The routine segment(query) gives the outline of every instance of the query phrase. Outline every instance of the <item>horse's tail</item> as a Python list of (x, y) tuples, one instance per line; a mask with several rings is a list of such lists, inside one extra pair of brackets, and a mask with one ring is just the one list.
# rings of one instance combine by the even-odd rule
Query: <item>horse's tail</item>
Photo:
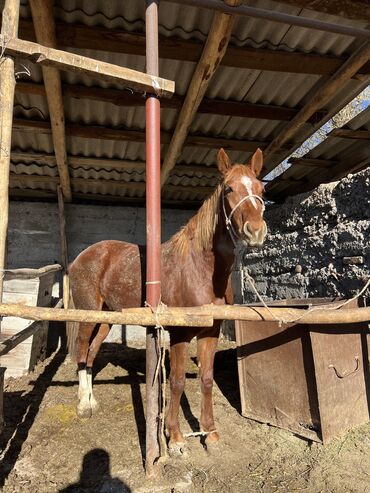
[[(79, 326), (79, 322), (67, 322), (66, 324), (67, 338), (68, 352), (72, 360), (76, 360), (77, 355), (76, 346), (77, 337)], [(70, 291), (68, 308), (75, 308), (71, 290)]]

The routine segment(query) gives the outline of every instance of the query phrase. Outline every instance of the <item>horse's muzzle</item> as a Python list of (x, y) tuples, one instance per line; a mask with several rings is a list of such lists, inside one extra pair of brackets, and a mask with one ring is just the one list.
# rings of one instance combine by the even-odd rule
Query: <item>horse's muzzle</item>
[(249, 222), (246, 222), (243, 227), (244, 237), (244, 242), (250, 247), (258, 247), (262, 246), (266, 237), (267, 231), (267, 227), (265, 221), (263, 221), (262, 226), (258, 229), (254, 229)]

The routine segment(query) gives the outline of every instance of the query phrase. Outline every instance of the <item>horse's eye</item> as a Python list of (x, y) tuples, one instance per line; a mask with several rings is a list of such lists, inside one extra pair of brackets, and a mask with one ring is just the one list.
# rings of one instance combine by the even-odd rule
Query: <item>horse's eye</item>
[(226, 195), (232, 192), (232, 188), (229, 186), (225, 186), (224, 191), (224, 195)]

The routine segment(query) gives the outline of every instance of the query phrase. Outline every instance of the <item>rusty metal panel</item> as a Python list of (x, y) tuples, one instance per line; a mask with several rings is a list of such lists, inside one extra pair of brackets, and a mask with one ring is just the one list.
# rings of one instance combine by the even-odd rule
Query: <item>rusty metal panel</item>
[(310, 335), (312, 346), (320, 412), (322, 439), (324, 443), (351, 428), (365, 422), (369, 419), (369, 411), (367, 399), (365, 378), (368, 373), (368, 363), (362, 343), (363, 336), (361, 332), (361, 326), (322, 326), (318, 329), (312, 328)]
[[(369, 417), (370, 389), (369, 360), (369, 332), (366, 324), (359, 324), (336, 326), (306, 326), (297, 324), (289, 327), (280, 327), (276, 322), (252, 322), (236, 321), (236, 337), (238, 348), (238, 365), (242, 411), (243, 416), (289, 430), (301, 436), (313, 440), (325, 442), (354, 426), (367, 421)], [(338, 301), (327, 299), (311, 299), (309, 300), (284, 300), (270, 305), (277, 306), (290, 306), (327, 305), (334, 306)], [(342, 308), (354, 308), (353, 304)]]
[(236, 321), (236, 335), (238, 346), (238, 364), (242, 409), (243, 416), (286, 429), (312, 440), (321, 440), (318, 434), (320, 421), (318, 408), (316, 382), (314, 378), (307, 378), (307, 375), (314, 375), (313, 362), (309, 336), (304, 326), (295, 326), (285, 329), (281, 329), (276, 322), (254, 322)]

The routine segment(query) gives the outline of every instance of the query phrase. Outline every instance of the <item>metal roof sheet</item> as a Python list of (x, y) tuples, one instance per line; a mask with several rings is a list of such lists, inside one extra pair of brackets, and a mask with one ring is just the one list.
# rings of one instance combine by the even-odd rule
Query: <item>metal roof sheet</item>
[[(323, 83), (323, 79), (316, 75), (250, 70), (221, 65), (212, 79), (205, 95), (209, 98), (285, 106), (293, 108), (303, 106), (309, 99), (314, 89)], [(230, 45), (274, 49), (341, 56), (350, 54), (359, 44), (350, 37), (317, 31), (256, 19), (241, 17), (235, 20)], [(134, 0), (119, 2), (115, 0), (57, 0), (53, 3), (57, 21), (136, 32), (144, 32), (145, 2)], [(145, 129), (145, 112), (143, 106), (127, 108), (110, 103), (64, 97), (65, 122), (87, 125), (95, 124), (115, 128)], [(270, 141), (283, 127), (284, 123), (279, 121), (206, 114), (198, 113), (192, 123), (190, 133), (247, 140)], [(163, 2), (160, 7), (159, 20), (159, 30), (161, 35), (204, 42), (212, 22), (213, 13), (207, 10)], [(70, 156), (103, 157), (108, 159), (145, 160), (145, 144), (141, 142), (121, 142), (67, 136), (67, 152)], [(351, 26), (365, 27), (367, 22), (341, 18), (294, 7), (269, 0), (250, 0), (249, 5)], [(14, 117), (41, 120), (48, 120), (49, 114), (45, 96), (16, 93)], [(164, 59), (160, 59), (160, 76), (175, 80), (177, 94), (184, 96), (195, 68), (195, 63)], [(15, 130), (13, 134), (13, 148), (31, 152), (53, 153), (52, 136), (39, 132), (26, 132)], [(139, 56), (68, 48), (69, 51), (141, 71), (145, 71), (145, 57)], [(216, 160), (216, 149), (185, 146), (178, 160), (178, 164), (193, 164), (214, 165)], [(332, 100), (326, 108), (331, 114), (343, 106), (343, 101), (360, 90), (365, 81), (352, 80)], [(65, 83), (104, 87), (119, 87), (118, 85), (104, 83), (76, 73), (62, 72), (62, 78)], [(198, 187), (214, 184), (206, 175), (195, 179), (178, 175), (170, 179), (169, 184)], [(161, 109), (161, 126), (163, 131), (170, 132), (174, 130), (179, 112), (175, 109)], [(90, 170), (71, 171), (71, 176), (103, 180), (115, 180), (113, 172)], [(349, 145), (330, 138), (333, 144), (325, 143), (329, 148), (325, 151), (324, 156), (335, 155), (335, 150)], [(177, 200), (197, 200), (202, 193), (184, 191), (184, 196), (177, 192), (172, 195)], [(41, 68), (28, 62), (24, 63), (30, 68), (32, 81), (42, 82)], [(250, 153), (231, 151), (230, 156), (234, 161), (244, 162)], [(30, 11), (26, 0), (22, 0), (21, 14), (22, 18), (30, 18)], [(143, 175), (121, 174), (119, 179), (136, 182)], [(315, 128), (308, 124), (300, 131), (301, 138)], [(25, 166), (22, 172), (29, 174), (37, 174), (34, 166)], [(79, 185), (79, 191), (89, 193), (87, 188)], [(162, 157), (168, 147), (162, 144)], [(45, 167), (41, 167), (46, 176), (50, 176)], [(28, 79), (22, 74), (21, 80)]]

